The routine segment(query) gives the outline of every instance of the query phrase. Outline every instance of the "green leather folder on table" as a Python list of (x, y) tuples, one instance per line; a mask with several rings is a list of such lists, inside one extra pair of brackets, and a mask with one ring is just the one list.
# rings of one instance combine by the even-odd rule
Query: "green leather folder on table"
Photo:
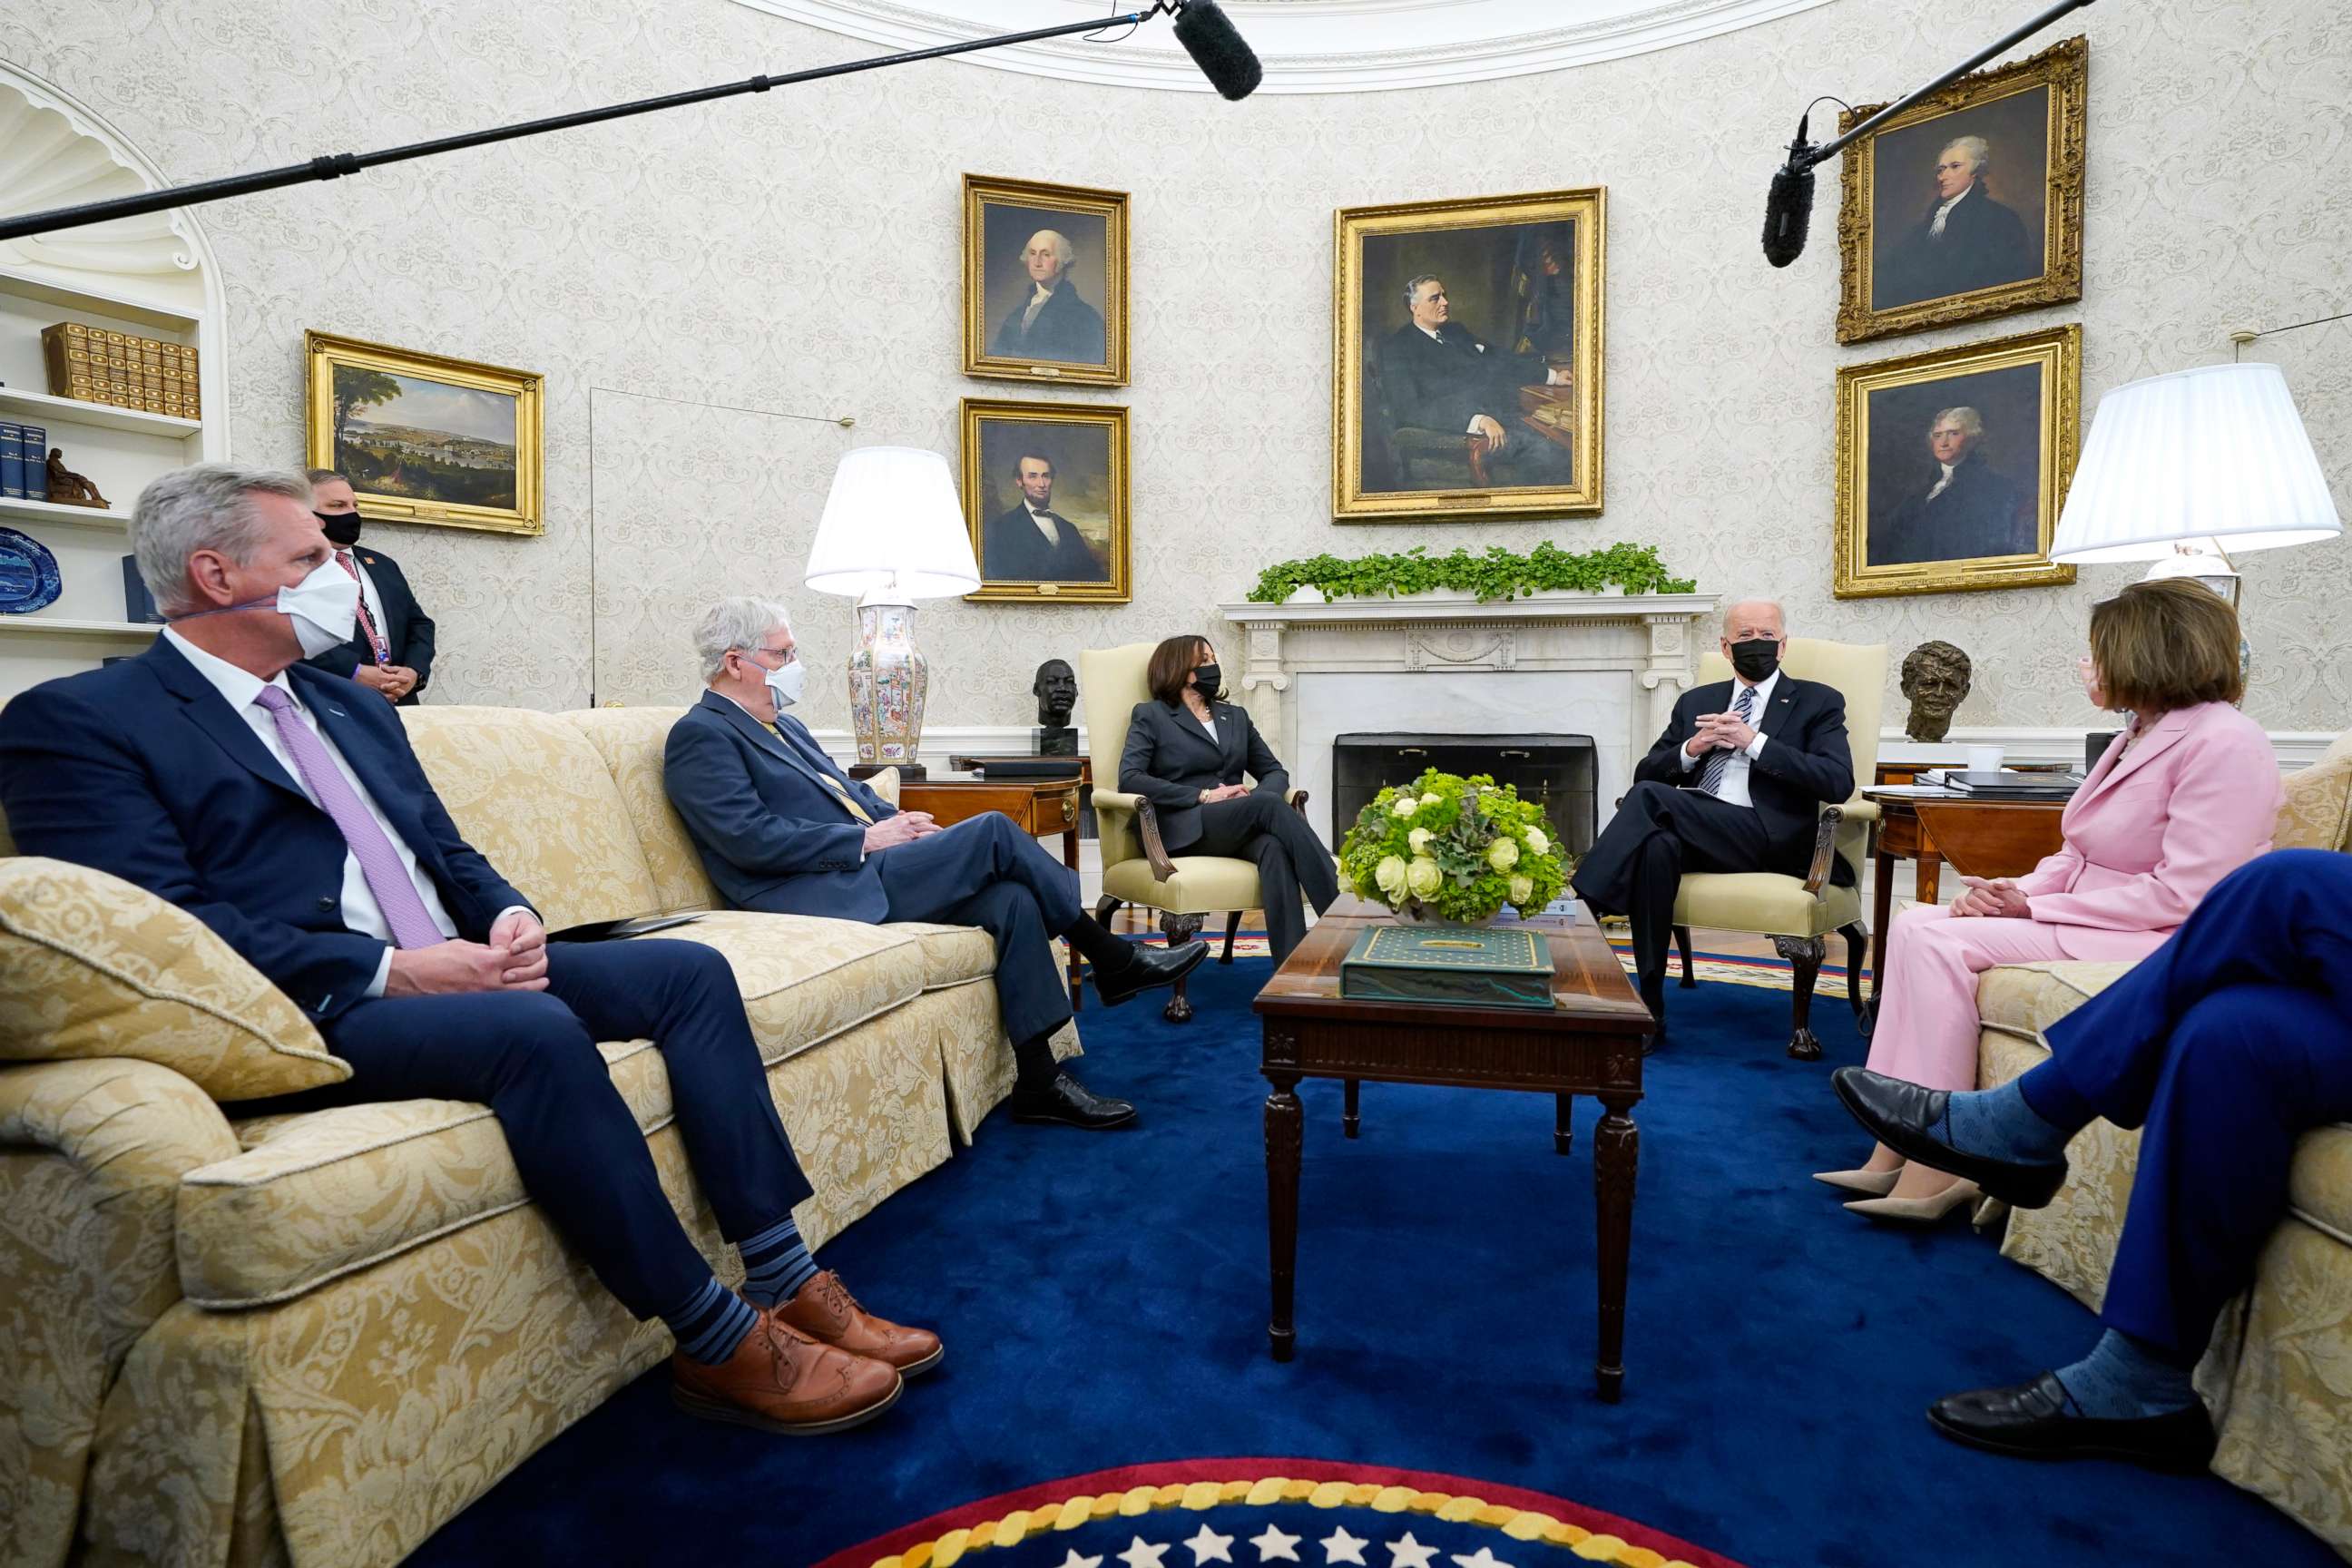
[(1548, 942), (1538, 932), (1505, 926), (1371, 925), (1360, 933), (1341, 964), (1340, 993), (1349, 999), (1550, 1010), (1553, 967)]

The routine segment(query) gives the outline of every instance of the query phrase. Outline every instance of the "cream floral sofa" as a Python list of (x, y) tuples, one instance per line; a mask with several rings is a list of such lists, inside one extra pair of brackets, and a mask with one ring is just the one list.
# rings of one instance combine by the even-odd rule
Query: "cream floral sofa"
[[(2291, 1173), (2290, 1209), (2263, 1252), (2253, 1287), (2224, 1317), (2198, 1373), (2199, 1385), (2215, 1407), (2221, 1434), (2214, 1471), (2270, 1500), (2352, 1560), (2352, 1124), (2312, 1130), (2300, 1142)], [(2096, 1310), (2104, 1298), (2136, 1168), (2139, 1135), (2100, 1121), (2087, 1129), (2070, 1145), (2071, 1178), (2049, 1208), (2011, 1214), (2002, 1249)], [(1990, 970), (1979, 984), (1979, 1078), (1987, 1085), (2007, 1082), (2048, 1057), (2041, 1032), (2126, 972), (2126, 963), (2047, 963)], [(2292, 776), (2275, 841), (2278, 847), (2352, 850), (2352, 734), (2346, 735), (2312, 766)]]
[[(215, 1049), (275, 1036), (261, 1068), (347, 1077), (292, 1005), (201, 927), (129, 885), (46, 860), (0, 863), (0, 1563), (370, 1565), (394, 1563), (546, 1441), (669, 1352), (666, 1330), (630, 1320), (562, 1245), (524, 1194), (494, 1120), (478, 1104), (419, 1100), (232, 1121), (198, 1079), (234, 1098), (252, 1091)], [(667, 934), (719, 947), (735, 966), (782, 1114), (816, 1190), (797, 1218), (820, 1245), (950, 1155), (1010, 1089), (1013, 1058), (999, 1025), (990, 940), (977, 930), (720, 912)], [(710, 908), (716, 900), (660, 787), (661, 743), (676, 711), (618, 710), (555, 715), (486, 708), (430, 707), (404, 711), (418, 753), (461, 829), (559, 928), (602, 918)], [(601, 1047), (683, 1218), (722, 1275), (738, 1271), (686, 1164), (658, 1050), (639, 1039)], [(95, 1031), (60, 1026), (58, 1004), (96, 969), (131, 1003)]]

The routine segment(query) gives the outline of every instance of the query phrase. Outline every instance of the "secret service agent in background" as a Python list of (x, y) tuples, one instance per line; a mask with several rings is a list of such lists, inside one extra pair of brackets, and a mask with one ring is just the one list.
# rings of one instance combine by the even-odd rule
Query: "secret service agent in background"
[(313, 508), (334, 552), (334, 562), (361, 584), (361, 616), (351, 641), (302, 662), (325, 671), (358, 681), (399, 706), (415, 705), (429, 679), (436, 648), (436, 624), (423, 610), (396, 562), (373, 548), (357, 548), (362, 524), (350, 480), (331, 469), (314, 468), (307, 472), (313, 488)]

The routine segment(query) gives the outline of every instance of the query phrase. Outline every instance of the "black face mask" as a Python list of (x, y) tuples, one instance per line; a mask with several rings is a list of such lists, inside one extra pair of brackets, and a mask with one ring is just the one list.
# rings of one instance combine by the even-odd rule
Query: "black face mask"
[(1778, 668), (1780, 643), (1772, 638), (1754, 638), (1732, 644), (1730, 653), (1732, 666), (1738, 676), (1751, 684), (1758, 684), (1770, 677)]
[(1193, 685), (1202, 697), (1213, 699), (1222, 688), (1222, 672), (1219, 667), (1213, 663), (1199, 666), (1196, 669)]
[(356, 543), (360, 535), (362, 521), (361, 514), (354, 512), (333, 514), (314, 511), (328, 540), (340, 548), (348, 548)]

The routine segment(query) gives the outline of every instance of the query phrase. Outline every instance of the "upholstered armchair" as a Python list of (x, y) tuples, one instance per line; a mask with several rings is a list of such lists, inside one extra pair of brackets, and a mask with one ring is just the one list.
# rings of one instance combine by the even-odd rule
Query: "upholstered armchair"
[[(1096, 768), (1092, 802), (1097, 819), (1104, 891), (1095, 912), (1106, 924), (1121, 902), (1160, 911), (1161, 930), (1171, 946), (1193, 941), (1209, 914), (1226, 913), (1225, 939), (1219, 963), (1230, 963), (1242, 912), (1264, 908), (1255, 863), (1235, 858), (1170, 854), (1162, 844), (1155, 807), (1147, 798), (1114, 788), (1133, 708), (1151, 696), (1146, 677), (1152, 644), (1133, 644), (1108, 649), (1083, 651), (1079, 657), (1079, 681), (1087, 718), (1088, 749)], [(1193, 1016), (1184, 981), (1179, 980), (1163, 1011), (1167, 1020), (1181, 1023)], [(1295, 808), (1305, 809), (1306, 793), (1293, 790), (1287, 797)]]
[[(1792, 1029), (1787, 1054), (1800, 1060), (1819, 1060), (1823, 1049), (1810, 1026), (1810, 1008), (1831, 931), (1847, 940), (1848, 999), (1859, 1024), (1865, 1016), (1861, 981), (1870, 937), (1863, 918), (1860, 887), (1869, 830), (1879, 808), (1858, 795), (1874, 778), (1887, 656), (1885, 645), (1853, 645), (1808, 638), (1790, 638), (1783, 649), (1780, 666), (1789, 675), (1835, 688), (1845, 695), (1847, 726), (1857, 794), (1852, 800), (1822, 808), (1811, 859), (1804, 879), (1771, 873), (1689, 873), (1682, 878), (1674, 915), (1675, 939), (1682, 957), (1682, 986), (1693, 987), (1690, 928), (1695, 925), (1769, 935), (1779, 953), (1792, 964)], [(1718, 652), (1708, 652), (1700, 659), (1696, 679), (1702, 684), (1731, 679), (1728, 664)], [(1831, 878), (1835, 860), (1843, 860), (1853, 870), (1853, 886), (1839, 886)]]

